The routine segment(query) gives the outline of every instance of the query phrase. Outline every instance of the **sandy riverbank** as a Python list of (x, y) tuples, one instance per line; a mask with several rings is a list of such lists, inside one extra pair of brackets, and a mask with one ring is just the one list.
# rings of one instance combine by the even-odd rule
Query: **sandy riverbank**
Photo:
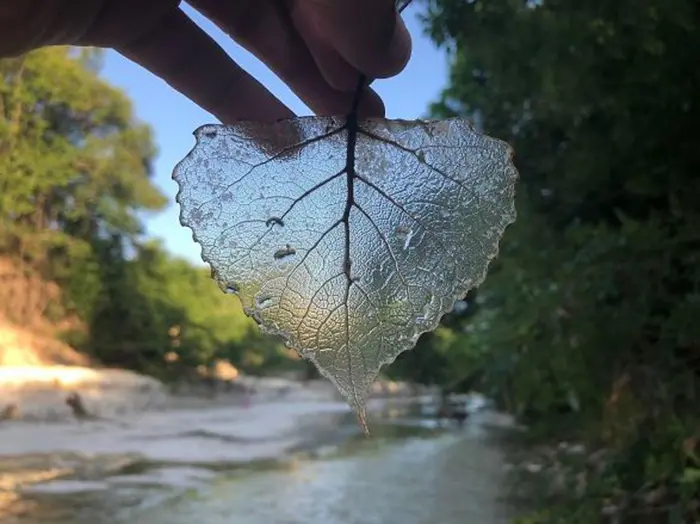
[[(0, 412), (9, 405), (16, 408), (13, 418), (29, 421), (64, 421), (73, 419), (72, 411), (66, 404), (66, 399), (71, 392), (78, 392), (87, 410), (94, 415), (107, 418), (122, 418), (149, 411), (166, 409), (203, 408), (285, 400), (326, 402), (343, 400), (331, 383), (323, 379), (301, 382), (284, 378), (240, 376), (232, 390), (227, 392), (223, 384), (215, 395), (203, 384), (184, 384), (178, 388), (178, 393), (174, 394), (163, 384), (156, 379), (126, 370), (53, 365), (55, 366), (0, 366)], [(375, 397), (403, 397), (425, 394), (428, 390), (386, 380), (377, 380), (371, 393)], [(4, 419), (0, 414), (0, 428)]]
[(77, 366), (0, 366), (0, 410), (11, 405), (16, 406), (16, 413), (14, 417), (27, 421), (57, 421), (72, 419), (72, 412), (65, 402), (68, 395), (75, 391), (79, 392), (83, 400), (92, 413), (105, 417), (114, 417), (158, 408), (164, 405), (167, 399), (167, 391), (164, 385), (155, 379), (125, 370), (115, 369), (99, 369)]

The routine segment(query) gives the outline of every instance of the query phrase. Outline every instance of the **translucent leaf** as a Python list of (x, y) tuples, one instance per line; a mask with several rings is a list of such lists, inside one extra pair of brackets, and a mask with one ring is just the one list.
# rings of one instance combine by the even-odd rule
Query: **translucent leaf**
[(514, 219), (514, 187), (517, 176), (508, 144), (475, 132), (466, 120), (420, 121), (365, 120), (307, 117), (267, 124), (243, 122), (230, 126), (207, 125), (196, 131), (197, 146), (175, 169), (182, 224), (190, 227), (220, 286), (239, 295), (247, 313), (258, 321), (264, 330), (281, 336), (332, 381), (361, 416), (367, 393), (381, 366), (412, 347), (421, 333), (435, 328), (444, 312), (484, 279), (489, 261), (497, 254), (499, 238)]

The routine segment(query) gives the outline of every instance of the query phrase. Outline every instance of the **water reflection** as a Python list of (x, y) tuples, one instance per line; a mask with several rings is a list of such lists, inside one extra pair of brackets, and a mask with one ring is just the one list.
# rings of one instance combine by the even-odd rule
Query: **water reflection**
[(500, 498), (502, 482), (500, 451), (485, 441), (450, 432), (434, 438), (414, 438), (395, 444), (367, 444), (352, 454), (319, 461), (302, 461), (286, 471), (267, 471), (237, 476), (219, 483), (203, 497), (192, 500), (183, 500), (166, 512), (161, 510), (141, 516), (134, 524), (188, 524), (198, 519), (211, 524), (235, 523), (381, 524), (463, 524), (467, 523), (490, 524), (507, 522), (507, 512)]

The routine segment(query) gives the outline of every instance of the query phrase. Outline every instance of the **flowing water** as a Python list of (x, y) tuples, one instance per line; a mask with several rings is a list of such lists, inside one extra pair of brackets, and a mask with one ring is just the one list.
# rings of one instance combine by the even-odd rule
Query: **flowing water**
[(354, 419), (346, 414), (337, 415), (281, 459), (260, 461), (237, 467), (205, 467), (201, 465), (143, 464), (127, 468), (108, 482), (65, 481), (58, 489), (28, 492), (15, 501), (8, 523), (27, 524), (288, 524), (498, 524), (508, 522), (508, 506), (504, 501), (503, 450), (497, 435), (480, 423), (478, 414), (471, 416), (463, 427), (440, 428), (418, 416), (413, 409), (376, 414), (371, 422), (374, 437), (367, 439), (359, 434)]

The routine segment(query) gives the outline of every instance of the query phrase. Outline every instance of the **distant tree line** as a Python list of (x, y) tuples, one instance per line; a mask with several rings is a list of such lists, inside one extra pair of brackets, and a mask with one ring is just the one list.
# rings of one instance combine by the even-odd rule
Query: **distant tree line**
[(143, 216), (163, 209), (168, 204), (152, 180), (152, 163), (156, 152), (150, 128), (136, 120), (128, 97), (99, 77), (101, 52), (91, 49), (80, 50), (60, 47), (40, 50), (17, 59), (0, 61), (0, 289), (0, 314), (9, 320), (28, 327), (52, 326), (59, 336), (105, 365), (125, 367), (165, 377), (168, 367), (164, 359), (167, 353), (178, 354), (177, 369), (194, 368), (222, 357), (248, 371), (298, 365), (279, 341), (261, 335), (255, 324), (244, 315), (237, 300), (222, 293), (206, 270), (171, 256), (158, 243), (144, 237)]
[(606, 1), (430, 0), (423, 3), (426, 29), (435, 42), (450, 52), (450, 83), (430, 111), (434, 117), (468, 116), (487, 133), (512, 143), (521, 176), (517, 197), (518, 219), (502, 239), (501, 252), (475, 298), (477, 312), (424, 337), (424, 347), (403, 357), (403, 366), (436, 381), (457, 380), (481, 369), (479, 387), (550, 438), (579, 438), (592, 448), (606, 448), (612, 456), (601, 476), (591, 478), (581, 499), (551, 503), (530, 522), (601, 522), (601, 506), (618, 506), (617, 522), (700, 522), (700, 258), (700, 150), (696, 132), (700, 117), (700, 4), (695, 0)]

